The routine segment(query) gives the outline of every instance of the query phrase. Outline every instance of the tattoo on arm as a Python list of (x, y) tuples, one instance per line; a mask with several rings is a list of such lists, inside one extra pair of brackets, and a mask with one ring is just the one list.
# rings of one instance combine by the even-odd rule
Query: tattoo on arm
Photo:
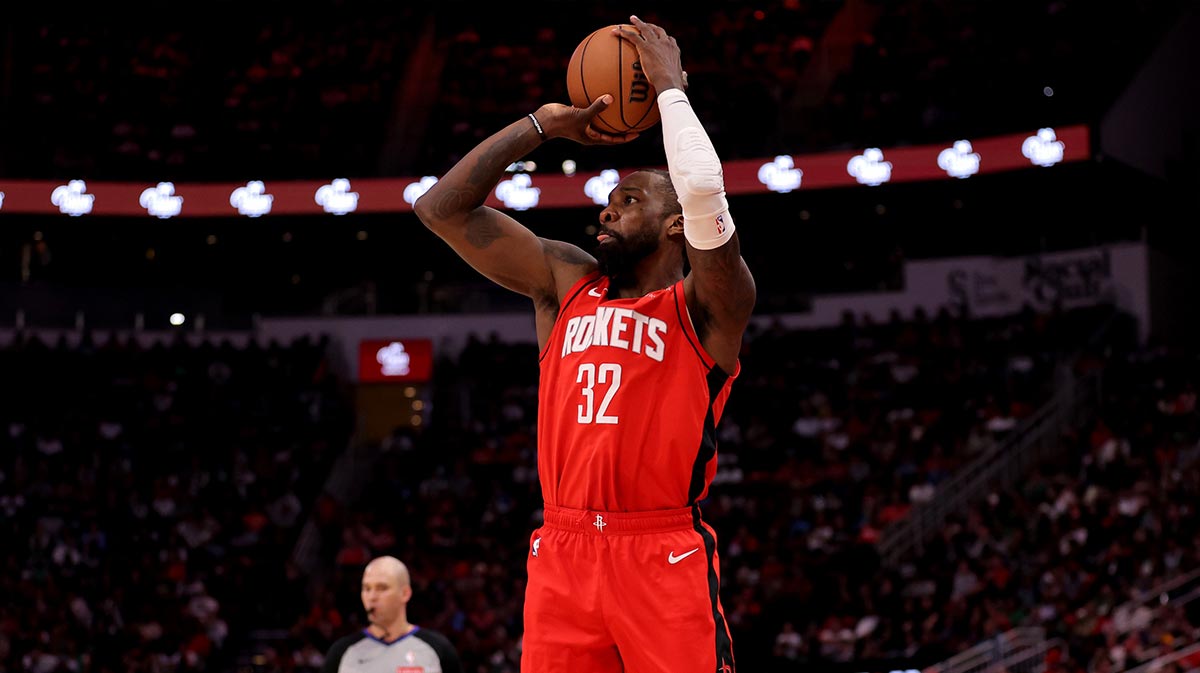
[(575, 265), (586, 265), (595, 261), (588, 253), (572, 245), (556, 242), (550, 242), (545, 246), (548, 253), (553, 257), (568, 264)]
[(467, 241), (477, 249), (486, 249), (497, 240), (505, 236), (503, 229), (495, 220), (486, 213), (477, 213), (468, 218), (465, 235)]
[[(456, 167), (435, 187), (437, 200), (430, 208), (434, 218), (443, 219), (473, 210), (483, 205), (491, 189), (503, 175), (504, 170), (509, 164), (508, 157), (519, 155), (521, 149), (522, 133), (514, 131), (499, 138), (489, 146), (477, 148), (477, 156), (467, 155), (470, 161)], [(468, 171), (466, 180), (456, 180), (450, 175), (457, 175), (463, 168)]]
[(447, 218), (455, 214), (463, 211), (470, 198), (469, 190), (449, 188), (444, 191), (433, 205), (431, 210), (435, 218), (442, 219)]
[[(519, 138), (519, 134), (511, 134), (497, 140), (494, 144), (484, 150), (472, 167), (468, 179), (468, 183), (475, 186), (485, 185), (485, 190), (490, 190), (491, 186), (495, 184), (509, 164), (505, 159), (518, 152), (514, 146)], [(486, 191), (485, 191), (482, 198), (486, 198)]]

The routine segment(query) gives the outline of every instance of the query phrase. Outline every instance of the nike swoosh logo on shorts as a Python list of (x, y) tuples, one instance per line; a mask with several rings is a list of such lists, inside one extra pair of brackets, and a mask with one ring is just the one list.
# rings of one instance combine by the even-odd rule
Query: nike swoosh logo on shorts
[(683, 555), (676, 556), (673, 551), (669, 555), (668, 562), (673, 565), (678, 563), (689, 556), (699, 551), (699, 547), (694, 549), (682, 554)]

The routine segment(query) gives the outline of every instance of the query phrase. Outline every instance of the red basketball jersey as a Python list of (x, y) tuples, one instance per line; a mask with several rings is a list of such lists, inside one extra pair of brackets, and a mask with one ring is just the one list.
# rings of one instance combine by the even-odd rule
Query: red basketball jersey
[(682, 281), (638, 298), (608, 299), (609, 278), (595, 272), (578, 281), (566, 296), (540, 360), (538, 439), (538, 468), (545, 503), (561, 507), (610, 512), (636, 512), (687, 507), (704, 497), (716, 469), (716, 427), (741, 363), (731, 377), (719, 368), (701, 346), (687, 310)]

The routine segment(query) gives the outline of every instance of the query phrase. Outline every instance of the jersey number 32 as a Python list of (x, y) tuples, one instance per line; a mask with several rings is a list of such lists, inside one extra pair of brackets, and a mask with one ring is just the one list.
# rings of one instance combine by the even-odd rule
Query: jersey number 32
[[(577, 381), (582, 387), (583, 403), (577, 405), (578, 411), (577, 421), (581, 424), (617, 424), (619, 420), (618, 416), (609, 414), (608, 410), (621, 383), (621, 365), (613, 363), (581, 363), (578, 370)], [(596, 407), (597, 396), (602, 391), (603, 396)], [(597, 390), (597, 386), (603, 387)]]

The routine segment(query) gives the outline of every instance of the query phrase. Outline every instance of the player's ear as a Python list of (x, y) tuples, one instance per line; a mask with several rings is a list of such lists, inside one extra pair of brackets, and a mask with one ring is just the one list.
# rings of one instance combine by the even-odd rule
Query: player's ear
[(671, 237), (684, 234), (684, 219), (682, 214), (673, 214), (668, 217), (672, 218), (667, 226), (667, 233), (668, 237)]

